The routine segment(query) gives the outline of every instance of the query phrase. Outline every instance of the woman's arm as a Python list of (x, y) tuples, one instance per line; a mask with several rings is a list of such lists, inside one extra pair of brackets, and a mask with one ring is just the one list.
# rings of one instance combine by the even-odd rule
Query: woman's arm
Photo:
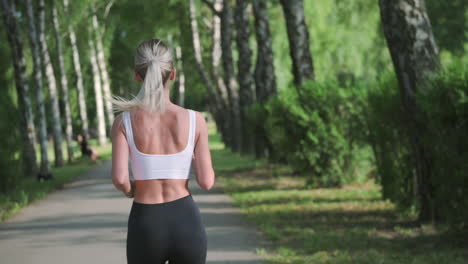
[(113, 124), (111, 133), (112, 147), (112, 181), (115, 187), (119, 190), (123, 192), (129, 198), (133, 197), (134, 187), (134, 183), (130, 181), (129, 176), (128, 165), (129, 149), (127, 141), (124, 127), (123, 123), (122, 114), (119, 114), (115, 119)]
[(214, 184), (215, 180), (215, 174), (212, 165), (211, 156), (209, 147), (208, 136), (208, 130), (206, 122), (204, 116), (200, 113), (196, 111), (196, 139), (194, 153), (194, 165), (197, 177), (197, 182), (203, 189), (207, 190), (211, 189)]

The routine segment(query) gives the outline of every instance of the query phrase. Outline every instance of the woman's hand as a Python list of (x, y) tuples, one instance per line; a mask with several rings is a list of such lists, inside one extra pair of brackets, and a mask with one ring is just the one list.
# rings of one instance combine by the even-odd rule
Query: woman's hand
[(131, 180), (130, 181), (130, 187), (131, 185), (130, 191), (125, 193), (125, 196), (129, 198), (133, 198), (134, 196), (135, 189), (136, 185), (135, 186), (135, 181)]

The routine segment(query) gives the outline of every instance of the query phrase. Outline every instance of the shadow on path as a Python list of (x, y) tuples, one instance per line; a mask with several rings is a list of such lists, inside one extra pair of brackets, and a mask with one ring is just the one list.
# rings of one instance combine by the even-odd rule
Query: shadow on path
[[(126, 263), (125, 248), (128, 215), (132, 200), (126, 198), (115, 189), (111, 182), (111, 163), (107, 162), (102, 166), (87, 173), (71, 183), (66, 185), (64, 189), (53, 193), (43, 200), (35, 202), (4, 223), (0, 224), (0, 255), (2, 264), (30, 263), (43, 264), (65, 263), (69, 264), (82, 263)], [(255, 253), (255, 249), (265, 247), (255, 228), (245, 223), (239, 209), (233, 206), (231, 198), (221, 192), (218, 188), (208, 191), (201, 190), (192, 180), (189, 185), (194, 199), (200, 208), (208, 236), (208, 258), (207, 263), (212, 264), (230, 263), (235, 264), (253, 264), (262, 263), (260, 257)]]

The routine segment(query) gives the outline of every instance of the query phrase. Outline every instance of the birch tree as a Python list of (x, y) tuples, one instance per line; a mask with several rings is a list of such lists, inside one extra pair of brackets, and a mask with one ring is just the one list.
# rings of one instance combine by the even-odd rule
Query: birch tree
[(294, 83), (297, 85), (301, 85), (306, 80), (315, 80), (313, 62), (309, 46), (310, 45), (309, 38), (304, 12), (303, 0), (280, 0), (284, 14), (286, 22), (289, 44), (289, 48), (293, 66)]
[[(272, 41), (268, 19), (267, 5), (265, 0), (253, 0), (253, 11), (255, 19), (255, 30), (257, 46), (257, 53), (255, 69), (255, 89), (256, 101), (259, 103), (265, 103), (270, 96), (275, 96), (277, 93), (276, 80), (274, 66), (274, 57), (272, 45)], [(269, 154), (269, 146), (263, 126), (259, 125), (256, 128), (258, 132), (255, 136), (255, 152), (257, 157), (267, 157)]]
[(108, 121), (108, 127), (110, 128), (114, 121), (114, 115), (112, 109), (112, 104), (110, 98), (111, 98), (109, 74), (108, 74), (103, 45), (102, 42), (102, 37), (101, 32), (96, 14), (93, 14), (93, 26), (96, 38), (97, 62), (99, 69), (100, 75), (102, 82), (102, 90), (104, 94), (104, 103), (106, 112), (106, 116)]
[(226, 85), (220, 73), (222, 72), (221, 65), (221, 56), (222, 52), (221, 45), (221, 21), (220, 16), (223, 4), (223, 0), (214, 0), (213, 8), (212, 25), (211, 23), (212, 35), (211, 65), (212, 70), (211, 74), (217, 85), (217, 89), (218, 93), (223, 101), (223, 104), (228, 105), (229, 103), (228, 98), (228, 94)]
[[(76, 86), (78, 95), (78, 102), (79, 110), (81, 121), (81, 132), (86, 139), (89, 139), (89, 133), (88, 120), (86, 108), (86, 104), (84, 90), (80, 59), (79, 50), (77, 44), (75, 32), (71, 24), (72, 23), (68, 23), (68, 32), (70, 40), (71, 48), (72, 48), (73, 60), (74, 67), (77, 80)], [(68, 8), (68, 4), (69, 4), (68, 0), (64, 0), (64, 4), (65, 14), (69, 17)]]
[(242, 127), (242, 152), (247, 153), (254, 153), (254, 138), (245, 124), (247, 123), (247, 107), (251, 105), (254, 101), (254, 94), (253, 90), (254, 78), (251, 70), (252, 66), (252, 51), (249, 45), (249, 41), (251, 33), (249, 19), (249, 14), (247, 9), (248, 5), (248, 1), (244, 0), (237, 0), (236, 3), (235, 11), (236, 41), (239, 54), (239, 58), (237, 62), (238, 68), (238, 73), (237, 78), (239, 85), (239, 103)]
[(16, 11), (14, 1), (8, 0), (0, 0), (2, 15), (8, 40), (11, 48), (14, 70), (15, 81), (20, 117), (20, 130), (22, 141), (22, 145), (21, 152), (24, 163), (25, 172), (27, 176), (34, 176), (37, 174), (38, 170), (36, 162), (35, 141), (35, 128), (33, 118), (29, 87), (27, 80), (26, 65), (23, 50), (23, 46), (17, 22), (15, 16)]
[[(218, 128), (221, 132), (222, 137), (224, 142), (226, 142), (226, 136), (229, 132), (228, 131), (228, 124), (225, 113), (226, 109), (226, 105), (223, 100), (219, 92), (219, 87), (217, 87), (216, 82), (213, 82), (209, 77), (214, 75), (209, 73), (204, 66), (203, 61), (202, 50), (196, 16), (196, 10), (194, 0), (189, 0), (189, 10), (190, 32), (193, 50), (194, 50), (195, 64), (198, 71), (200, 75), (202, 80), (208, 91), (209, 97), (210, 109), (213, 114), (213, 116)], [(181, 32), (185, 32), (185, 26), (183, 22), (181, 22)], [(214, 76), (214, 79), (217, 80), (217, 76)]]
[(44, 67), (46, 76), (49, 93), (50, 100), (51, 104), (52, 122), (53, 127), (52, 131), (54, 142), (55, 166), (59, 167), (63, 166), (64, 162), (62, 148), (62, 143), (63, 139), (62, 136), (60, 112), (57, 92), (56, 81), (52, 64), (50, 54), (49, 54), (47, 42), (45, 38), (45, 9), (44, 0), (39, 0), (38, 5), (39, 27), (38, 34), (41, 51), (43, 67)]
[(224, 82), (227, 88), (229, 101), (230, 123), (232, 134), (232, 143), (231, 147), (233, 151), (237, 152), (241, 150), (242, 146), (242, 126), (240, 112), (239, 101), (238, 84), (235, 75), (234, 64), (232, 54), (232, 44), (233, 30), (232, 26), (233, 22), (233, 14), (231, 5), (229, 0), (223, 0), (223, 5), (221, 13), (221, 44), (222, 52), (223, 76)]
[(182, 107), (184, 107), (185, 99), (185, 77), (183, 69), (182, 56), (182, 50), (180, 46), (177, 46), (175, 50), (176, 52), (177, 69), (178, 77), (178, 105)]
[(91, 33), (89, 39), (90, 57), (90, 61), (92, 69), (93, 78), (95, 95), (96, 104), (97, 122), (98, 127), (97, 128), (99, 145), (104, 145), (106, 142), (106, 130), (105, 123), (104, 110), (102, 94), (101, 80), (98, 65), (96, 54), (95, 44)]
[(211, 76), (215, 84), (216, 91), (219, 96), (219, 100), (223, 108), (224, 113), (218, 113), (219, 116), (222, 116), (222, 123), (218, 125), (224, 143), (228, 146), (232, 147), (233, 141), (232, 119), (229, 109), (229, 99), (226, 85), (221, 74), (222, 70), (221, 63), (222, 48), (221, 47), (221, 21), (220, 17), (223, 4), (223, 0), (214, 0), (213, 4), (207, 1), (204, 1), (213, 11), (211, 27), (212, 42), (211, 47)]
[(69, 100), (68, 89), (68, 82), (67, 75), (65, 71), (65, 66), (62, 45), (60, 26), (59, 24), (57, 10), (54, 2), (52, 2), (52, 13), (57, 53), (59, 65), (60, 83), (62, 93), (61, 100), (62, 104), (64, 108), (65, 124), (65, 135), (67, 148), (68, 158), (68, 162), (71, 162), (73, 159), (73, 150), (72, 146), (73, 136), (72, 120)]
[(37, 32), (32, 0), (27, 0), (26, 3), (28, 22), (28, 36), (32, 53), (34, 82), (36, 90), (36, 95), (37, 115), (39, 135), (39, 142), (41, 158), (41, 163), (39, 173), (42, 175), (46, 175), (50, 173), (50, 164), (48, 158), (47, 120), (45, 112), (43, 89), (42, 65)]
[(385, 36), (393, 62), (399, 85), (403, 108), (406, 113), (405, 120), (408, 130), (414, 157), (420, 207), (419, 220), (423, 222), (433, 221), (435, 212), (431, 179), (432, 165), (430, 151), (421, 140), (423, 135), (427, 129), (424, 120), (424, 114), (415, 102), (417, 94), (430, 88), (428, 77), (439, 71), (438, 49), (434, 37), (430, 21), (427, 14), (424, 0), (379, 0), (381, 18)]

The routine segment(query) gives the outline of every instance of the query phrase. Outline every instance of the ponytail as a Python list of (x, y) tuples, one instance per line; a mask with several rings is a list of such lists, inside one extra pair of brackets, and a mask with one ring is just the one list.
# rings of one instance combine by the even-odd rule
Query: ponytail
[(172, 56), (168, 47), (160, 40), (156, 39), (153, 39), (142, 42), (138, 47), (135, 57), (135, 70), (143, 79), (143, 83), (137, 95), (133, 99), (128, 100), (118, 96), (114, 96), (111, 99), (113, 106), (115, 112), (122, 111), (131, 111), (142, 108), (150, 112), (155, 112), (164, 113), (165, 109), (164, 86), (173, 68), (172, 63)]

